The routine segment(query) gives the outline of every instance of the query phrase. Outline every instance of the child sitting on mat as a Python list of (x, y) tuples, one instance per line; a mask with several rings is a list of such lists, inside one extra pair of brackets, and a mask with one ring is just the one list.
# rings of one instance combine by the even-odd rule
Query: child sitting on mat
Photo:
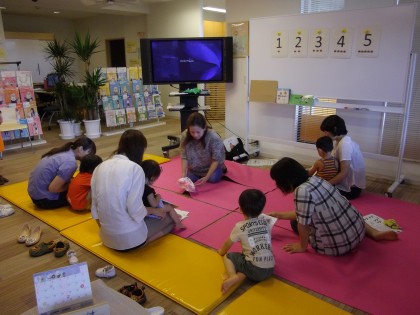
[(143, 196), (143, 203), (145, 207), (162, 208), (167, 212), (175, 223), (175, 228), (179, 229), (183, 229), (187, 228), (182, 224), (180, 217), (175, 210), (171, 204), (164, 203), (160, 195), (156, 193), (154, 189), (150, 186), (158, 179), (160, 175), (162, 170), (160, 166), (156, 161), (152, 160), (145, 160), (141, 162), (141, 166), (145, 174), (145, 179), (146, 181)]
[(90, 194), (91, 188), (91, 180), (94, 169), (102, 162), (102, 158), (94, 154), (90, 154), (81, 159), (81, 163), (79, 169), (79, 173), (70, 182), (67, 194), (67, 200), (73, 210), (77, 211), (90, 210), (91, 202), (91, 198)]
[(311, 176), (315, 175), (327, 181), (335, 177), (339, 171), (339, 163), (332, 154), (333, 148), (333, 142), (331, 138), (327, 136), (324, 136), (317, 139), (316, 143), (316, 147), (319, 155), (322, 159), (318, 159), (308, 171), (308, 175)]
[[(240, 208), (245, 220), (236, 223), (230, 235), (218, 252), (223, 257), (227, 275), (222, 285), (222, 294), (227, 293), (231, 287), (247, 278), (253, 281), (260, 282), (270, 277), (273, 273), (275, 262), (271, 242), (271, 230), (276, 220), (273, 220), (268, 216), (262, 213), (266, 201), (266, 197), (260, 190), (254, 189), (247, 189), (240, 194), (239, 201)], [(227, 253), (233, 243), (241, 241), (242, 252), (233, 252)]]

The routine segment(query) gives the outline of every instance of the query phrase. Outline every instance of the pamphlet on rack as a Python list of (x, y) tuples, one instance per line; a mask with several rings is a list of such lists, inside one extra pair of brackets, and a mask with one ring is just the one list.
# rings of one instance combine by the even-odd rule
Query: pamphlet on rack
[(279, 104), (287, 104), (289, 103), (290, 93), (291, 90), (286, 88), (278, 88), (277, 91), (276, 103)]

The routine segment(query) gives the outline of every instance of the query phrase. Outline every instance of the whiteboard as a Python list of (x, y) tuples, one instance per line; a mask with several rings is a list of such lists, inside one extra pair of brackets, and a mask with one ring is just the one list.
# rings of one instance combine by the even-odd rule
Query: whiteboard
[[(390, 7), (358, 10), (258, 18), (250, 20), (250, 80), (278, 80), (278, 87), (291, 89), (292, 94), (314, 95), (315, 96), (357, 100), (404, 103), (409, 70), (409, 65), (415, 21), (416, 6), (411, 4)], [(314, 50), (316, 44), (315, 35), (321, 31), (323, 37), (322, 52)], [(345, 51), (336, 50), (342, 42), (337, 41), (340, 32), (346, 36)], [(297, 33), (300, 37), (299, 52), (295, 48)], [(363, 46), (370, 48), (363, 51)]]
[[(43, 51), (45, 48), (47, 42), (39, 40), (19, 39), (7, 39), (4, 43), (6, 54), (6, 61), (10, 62), (21, 61), (20, 70), (31, 71), (32, 73), (33, 82), (43, 82), (48, 73), (54, 72), (52, 67), (46, 59), (46, 55)], [(2, 65), (1, 69), (13, 70), (17, 70), (16, 65)]]

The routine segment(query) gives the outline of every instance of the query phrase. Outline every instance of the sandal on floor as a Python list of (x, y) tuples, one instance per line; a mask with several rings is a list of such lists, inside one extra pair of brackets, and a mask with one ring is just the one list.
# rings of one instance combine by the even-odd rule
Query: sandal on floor
[(124, 286), (118, 290), (121, 293), (129, 297), (135, 301), (140, 304), (144, 304), (147, 300), (147, 298), (145, 294), (145, 288), (143, 285), (140, 289), (138, 286), (136, 281), (133, 285)]
[(76, 252), (73, 250), (69, 250), (67, 253), (67, 255), (68, 261), (70, 265), (75, 264), (77, 264), (79, 261), (77, 257)]
[(123, 294), (129, 297), (130, 297), (132, 291), (135, 291), (133, 290), (138, 289), (137, 284), (137, 282), (134, 283), (134, 284), (121, 287), (118, 291)]
[(17, 239), (18, 242), (21, 243), (25, 243), (28, 238), (29, 237), (31, 233), (30, 234), (30, 230), (29, 223), (28, 225), (27, 223), (23, 225), (22, 230), (20, 234)]
[(39, 242), (40, 238), (42, 233), (41, 228), (42, 227), (38, 226), (34, 228), (36, 229), (31, 230), (30, 236), (28, 237), (27, 238), (25, 242), (26, 246), (32, 246)]
[(29, 249), (29, 255), (32, 257), (38, 257), (48, 253), (51, 253), (53, 250), (56, 244), (56, 242), (55, 241), (51, 241), (47, 243), (43, 242)]
[(59, 241), (58, 241), (53, 249), (55, 257), (60, 257), (64, 256), (67, 252), (69, 250), (70, 246), (69, 242), (65, 240), (61, 240)]
[(0, 205), (0, 217), (6, 217), (11, 215), (15, 213), (15, 211), (11, 205), (7, 204), (8, 205)]

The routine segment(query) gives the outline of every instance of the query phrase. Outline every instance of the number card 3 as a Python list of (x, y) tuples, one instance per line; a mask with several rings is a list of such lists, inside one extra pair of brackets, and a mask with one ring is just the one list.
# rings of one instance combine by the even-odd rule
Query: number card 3
[(308, 55), (309, 57), (313, 57), (326, 58), (328, 55), (329, 35), (329, 31), (325, 29), (321, 29), (319, 28), (317, 29), (311, 30), (309, 34), (308, 51)]

